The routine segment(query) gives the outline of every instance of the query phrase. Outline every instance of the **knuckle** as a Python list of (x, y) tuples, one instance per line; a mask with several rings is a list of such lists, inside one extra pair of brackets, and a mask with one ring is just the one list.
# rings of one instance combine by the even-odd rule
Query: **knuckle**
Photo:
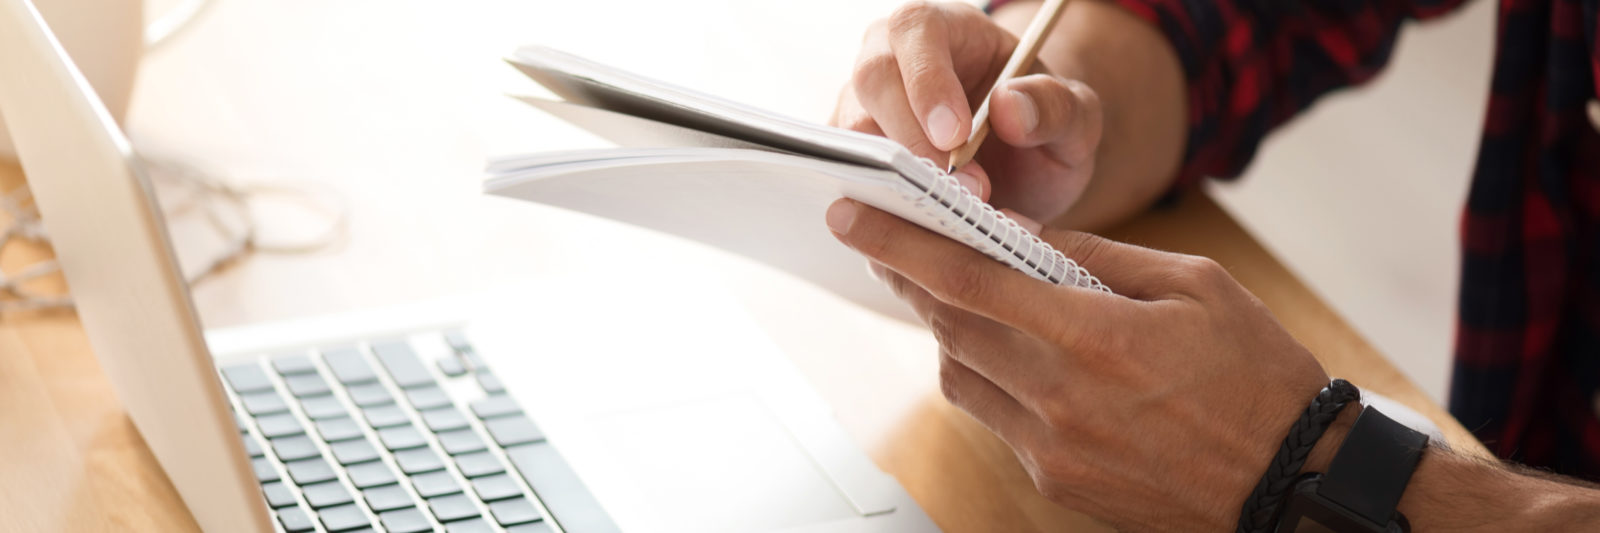
[(1072, 481), (1081, 477), (1083, 468), (1079, 461), (1067, 453), (1052, 450), (1034, 457), (1033, 481), (1039, 493), (1052, 501), (1060, 502), (1071, 498)]
[(1042, 396), (1036, 409), (1045, 427), (1058, 434), (1070, 434), (1073, 430), (1077, 419), (1070, 403), (1057, 394), (1047, 394)]
[(926, 1), (918, 0), (903, 4), (892, 13), (888, 20), (888, 28), (891, 34), (898, 34), (918, 27), (934, 16), (938, 8), (934, 3)]
[(1065, 231), (1053, 240), (1053, 244), (1065, 252), (1080, 265), (1095, 262), (1098, 257), (1103, 254), (1105, 249), (1110, 245), (1110, 241), (1089, 233), (1070, 231)]
[(927, 321), (931, 333), (946, 354), (953, 356), (956, 348), (960, 327), (945, 313), (935, 311), (930, 313)]
[(941, 300), (959, 307), (969, 307), (990, 290), (992, 279), (986, 265), (980, 264), (975, 260), (949, 262), (939, 276), (939, 290), (942, 295)]
[(1089, 85), (1079, 80), (1052, 77), (1060, 86), (1061, 89), (1070, 93), (1078, 105), (1083, 109), (1099, 109), (1101, 106), (1101, 100), (1096, 91)]
[(939, 79), (944, 73), (940, 64), (926, 57), (912, 57), (902, 64), (903, 70), (907, 79), (907, 83), (915, 83), (915, 80), (922, 80), (926, 82)]
[(853, 69), (851, 78), (853, 87), (858, 94), (871, 94), (888, 74), (898, 74), (898, 61), (891, 51), (883, 50), (865, 54), (858, 60)]
[(955, 367), (955, 363), (947, 356), (942, 359), (939, 371), (939, 385), (941, 394), (951, 405), (960, 405), (961, 399), (960, 391), (961, 369)]
[(1199, 256), (1185, 256), (1177, 271), (1180, 275), (1182, 284), (1187, 288), (1198, 289), (1207, 289), (1215, 287), (1221, 282), (1230, 278), (1226, 269), (1219, 263), (1209, 257)]
[(1068, 500), (1069, 494), (1065, 484), (1058, 482), (1043, 475), (1036, 475), (1033, 477), (1034, 485), (1038, 493), (1046, 499), (1052, 502), (1060, 503)]

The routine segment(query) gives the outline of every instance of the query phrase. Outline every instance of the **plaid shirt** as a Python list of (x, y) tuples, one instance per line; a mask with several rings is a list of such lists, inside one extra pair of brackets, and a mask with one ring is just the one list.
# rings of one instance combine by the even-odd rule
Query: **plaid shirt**
[[(1600, 245), (1600, 135), (1585, 115), (1600, 80), (1600, 0), (1500, 0), (1496, 57), (1486, 119), (1467, 206), (1461, 220), (1463, 260), (1450, 407), (1455, 416), (1501, 457), (1591, 479), (1600, 479)], [(1234, 177), (1247, 166), (1263, 136), (1330, 91), (1370, 80), (1387, 62), (1402, 24), (1409, 19), (1430, 19), (1454, 10), (1464, 0), (1116, 0), (1120, 5), (1159, 28), (1172, 42), (1186, 74), (1189, 107), (1187, 148), (1177, 187), (1188, 187), (1203, 176)]]

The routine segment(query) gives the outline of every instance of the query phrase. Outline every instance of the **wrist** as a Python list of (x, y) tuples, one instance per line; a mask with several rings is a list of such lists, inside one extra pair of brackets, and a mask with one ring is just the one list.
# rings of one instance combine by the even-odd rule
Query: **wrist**
[(1434, 448), (1425, 454), (1398, 506), (1416, 531), (1498, 532), (1515, 530), (1550, 531), (1568, 530), (1575, 524), (1593, 524), (1600, 520), (1600, 491), (1590, 484), (1484, 458), (1468, 456)]

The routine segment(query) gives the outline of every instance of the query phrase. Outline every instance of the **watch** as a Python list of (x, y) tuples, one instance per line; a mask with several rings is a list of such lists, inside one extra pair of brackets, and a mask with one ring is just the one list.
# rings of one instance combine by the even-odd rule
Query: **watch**
[(1409, 524), (1396, 507), (1428, 442), (1428, 436), (1391, 419), (1372, 407), (1366, 407), (1358, 416), (1325, 473), (1311, 473), (1301, 476), (1289, 493), (1275, 530), (1279, 533), (1383, 533), (1409, 531)]

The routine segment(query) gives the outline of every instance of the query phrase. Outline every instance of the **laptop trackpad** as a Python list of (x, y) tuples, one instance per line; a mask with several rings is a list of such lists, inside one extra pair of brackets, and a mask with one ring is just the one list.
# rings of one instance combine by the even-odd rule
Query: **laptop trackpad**
[(607, 507), (622, 528), (629, 531), (749, 532), (770, 530), (857, 517), (857, 512), (777, 419), (753, 394), (734, 394), (603, 416), (583, 424), (585, 445), (596, 446), (594, 457), (605, 457), (604, 465), (590, 465), (583, 474), (602, 501), (619, 503)]

